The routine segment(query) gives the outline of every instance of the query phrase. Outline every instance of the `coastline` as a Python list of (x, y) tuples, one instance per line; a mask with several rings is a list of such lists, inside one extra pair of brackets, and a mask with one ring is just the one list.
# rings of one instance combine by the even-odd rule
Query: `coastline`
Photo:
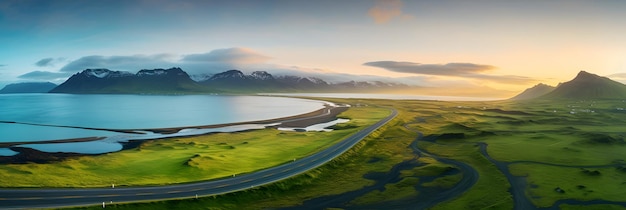
[[(281, 126), (298, 127), (305, 127), (307, 126), (334, 120), (338, 114), (348, 109), (348, 107), (335, 106), (325, 105), (325, 107), (311, 112), (293, 116), (264, 120), (229, 123), (208, 125), (165, 128), (144, 129), (141, 131), (148, 131), (161, 134), (169, 134), (176, 133), (184, 129), (198, 129), (217, 128), (250, 124), (271, 124), (280, 123)], [(121, 129), (118, 131), (129, 132), (137, 132), (137, 130), (127, 129)], [(108, 130), (112, 132), (117, 130)]]
[[(273, 119), (208, 125), (146, 129), (115, 129), (83, 128), (86, 129), (91, 129), (125, 133), (133, 133), (138, 134), (142, 131), (151, 132), (164, 135), (177, 133), (184, 129), (209, 129), (243, 125), (258, 124), (272, 125), (265, 128), (292, 127), (303, 127), (331, 121), (337, 119), (337, 115), (350, 108), (346, 106), (332, 106), (327, 104), (324, 108), (303, 114)], [(87, 154), (71, 152), (46, 152), (26, 147), (21, 147), (18, 145), (49, 143), (47, 144), (62, 143), (71, 143), (96, 141), (105, 139), (105, 137), (87, 137), (81, 138), (51, 140), (35, 142), (12, 142), (0, 143), (0, 148), (7, 148), (18, 153), (11, 156), (0, 156), (0, 164), (20, 164), (32, 162), (39, 163), (44, 163), (54, 161), (59, 161), (70, 157), (89, 156), (102, 155), (100, 154)], [(115, 152), (136, 148), (146, 141), (174, 138), (180, 138), (211, 134), (212, 132), (203, 134), (194, 134), (188, 135), (146, 139), (129, 139), (123, 142), (117, 142), (122, 145), (122, 149)], [(245, 132), (243, 131), (234, 131), (237, 132)], [(110, 152), (101, 154), (107, 154), (112, 152)]]

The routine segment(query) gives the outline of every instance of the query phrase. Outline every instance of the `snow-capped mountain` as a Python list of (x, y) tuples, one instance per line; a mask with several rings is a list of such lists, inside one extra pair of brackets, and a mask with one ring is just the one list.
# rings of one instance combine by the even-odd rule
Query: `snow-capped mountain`
[(321, 79), (313, 77), (304, 77), (289, 75), (275, 76), (265, 71), (255, 71), (248, 75), (238, 70), (230, 70), (212, 75), (197, 75), (191, 76), (178, 67), (168, 69), (143, 69), (134, 74), (123, 71), (114, 71), (106, 69), (87, 69), (74, 75), (62, 84), (55, 88), (50, 92), (65, 93), (191, 93), (214, 93), (218, 92), (231, 93), (277, 92), (338, 92), (361, 92), (381, 89), (400, 88), (409, 87), (405, 85), (380, 82), (358, 82), (352, 81), (348, 82), (331, 84)]
[(192, 80), (186, 72), (179, 68), (164, 69), (141, 70), (134, 74), (122, 71), (113, 71), (106, 69), (87, 69), (79, 73), (75, 74), (63, 83), (50, 91), (54, 93), (178, 93), (191, 92), (208, 91), (208, 90)]
[(197, 82), (201, 82), (205, 81), (209, 79), (214, 75), (212, 74), (195, 74), (193, 75), (189, 75), (191, 79)]
[(272, 75), (265, 71), (254, 71), (256, 72), (251, 72), (253, 73), (249, 76), (253, 79), (262, 80), (272, 80), (275, 78)]
[(132, 73), (124, 71), (113, 71), (106, 69), (86, 69), (79, 74), (82, 75), (86, 77), (107, 78), (116, 77), (124, 77), (135, 76)]

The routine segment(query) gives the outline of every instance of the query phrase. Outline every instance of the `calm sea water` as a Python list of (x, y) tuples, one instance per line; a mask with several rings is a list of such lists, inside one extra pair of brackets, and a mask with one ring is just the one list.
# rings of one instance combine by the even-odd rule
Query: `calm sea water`
[[(322, 108), (325, 102), (319, 101), (281, 97), (247, 96), (186, 95), (182, 96), (136, 95), (85, 95), (63, 94), (0, 94), (0, 121), (11, 121), (16, 122), (49, 125), (115, 129), (137, 129), (158, 128), (205, 125), (269, 119), (290, 116), (309, 112)], [(90, 137), (107, 137), (121, 134), (113, 132), (68, 128), (5, 123), (0, 123), (0, 142), (12, 142), (52, 140), (60, 139)]]

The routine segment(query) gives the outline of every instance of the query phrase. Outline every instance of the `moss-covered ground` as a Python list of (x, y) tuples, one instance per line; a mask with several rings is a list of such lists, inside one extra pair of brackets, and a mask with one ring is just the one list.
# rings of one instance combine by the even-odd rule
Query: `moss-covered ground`
[(64, 161), (41, 164), (32, 163), (28, 164), (6, 164), (0, 165), (0, 186), (5, 187), (101, 187), (114, 185), (121, 186), (156, 185), (191, 182), (226, 177), (236, 174), (247, 173), (291, 161), (295, 158), (300, 158), (329, 146), (364, 127), (372, 124), (388, 115), (390, 110), (372, 107), (351, 108), (339, 116), (353, 120), (338, 127), (346, 127), (330, 132), (301, 132), (281, 131), (274, 129), (266, 129), (246, 132), (228, 133), (221, 133), (198, 136), (155, 140), (147, 141), (137, 148), (103, 155), (70, 158)]
[[(455, 186), (465, 175), (444, 173), (452, 167), (427, 156), (417, 157), (410, 146), (420, 132), (425, 136), (438, 136), (434, 141), (418, 141), (419, 148), (440, 157), (467, 163), (479, 173), (479, 179), (470, 189), (431, 208), (436, 209), (511, 209), (515, 206), (506, 175), (524, 178), (526, 185), (522, 187), (526, 198), (536, 207), (553, 207), (567, 209), (626, 209), (623, 205), (626, 200), (626, 143), (624, 139), (626, 135), (626, 102), (620, 100), (610, 101), (590, 101), (464, 102), (325, 99), (329, 101), (352, 104), (356, 108), (369, 109), (374, 106), (393, 107), (399, 111), (398, 117), (372, 134), (350, 151), (328, 164), (302, 175), (269, 185), (242, 192), (193, 199), (112, 205), (107, 208), (130, 209), (257, 209), (288, 207), (303, 205), (306, 201), (324, 196), (341, 195), (371, 186), (377, 181), (368, 178), (367, 174), (388, 172), (397, 164), (408, 161), (415, 161), (416, 167), (401, 170), (398, 179), (385, 184), (383, 189), (371, 190), (334, 207), (377, 207), (381, 204), (417, 200), (425, 193), (419, 190), (434, 187), (445, 190)], [(486, 152), (496, 161), (507, 166), (504, 173), (480, 152), (480, 144), (486, 144)], [(198, 158), (209, 162), (216, 154), (201, 154)], [(180, 165), (191, 159), (195, 152), (177, 160)], [(555, 204), (561, 200), (577, 200), (577, 204)], [(181, 148), (198, 146), (190, 142), (181, 143)], [(235, 144), (227, 144), (238, 150), (245, 140)], [(217, 141), (208, 147), (219, 147), (222, 141)], [(262, 144), (247, 140), (249, 145)], [(411, 209), (411, 201), (404, 207)], [(224, 134), (230, 137), (241, 134)], [(426, 181), (432, 175), (437, 178)]]

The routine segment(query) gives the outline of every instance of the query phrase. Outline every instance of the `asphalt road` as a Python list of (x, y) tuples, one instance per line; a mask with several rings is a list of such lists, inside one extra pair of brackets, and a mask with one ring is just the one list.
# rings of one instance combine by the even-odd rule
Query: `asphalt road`
[(394, 118), (398, 112), (393, 109), (391, 114), (375, 124), (364, 129), (323, 151), (301, 159), (271, 168), (248, 174), (217, 180), (193, 183), (150, 187), (104, 188), (70, 189), (0, 189), (0, 209), (46, 208), (91, 205), (102, 205), (103, 202), (107, 203), (144, 201), (183, 198), (193, 198), (199, 196), (215, 195), (244, 190), (286, 179), (323, 165), (347, 151), (368, 135)]

